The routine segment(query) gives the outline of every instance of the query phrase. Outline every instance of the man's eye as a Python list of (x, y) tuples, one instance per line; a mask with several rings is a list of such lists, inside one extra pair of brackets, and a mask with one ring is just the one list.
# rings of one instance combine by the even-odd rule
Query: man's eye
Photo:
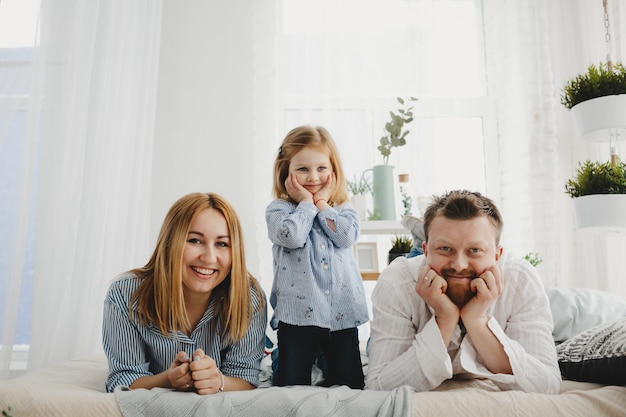
[(474, 248), (470, 249), (470, 252), (474, 254), (480, 253), (481, 251), (481, 249), (477, 248)]

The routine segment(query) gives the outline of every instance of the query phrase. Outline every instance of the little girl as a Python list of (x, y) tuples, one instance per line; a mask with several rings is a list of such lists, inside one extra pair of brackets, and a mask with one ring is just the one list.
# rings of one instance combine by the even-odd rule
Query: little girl
[(278, 330), (278, 367), (274, 377), (274, 384), (279, 386), (294, 385), (310, 385), (312, 365), (319, 352), (323, 353), (327, 362), (327, 373), (324, 385), (343, 385), (362, 390), (364, 383), (357, 327), (369, 321), (363, 285), (352, 247), (359, 238), (358, 214), (348, 203), (347, 187), (337, 148), (328, 131), (321, 127), (300, 126), (290, 131), (283, 141), (274, 164), (274, 179), (273, 192), (276, 199), (267, 206), (266, 215), (269, 237), (272, 242), (274, 278), (270, 301), (274, 311), (272, 327)]

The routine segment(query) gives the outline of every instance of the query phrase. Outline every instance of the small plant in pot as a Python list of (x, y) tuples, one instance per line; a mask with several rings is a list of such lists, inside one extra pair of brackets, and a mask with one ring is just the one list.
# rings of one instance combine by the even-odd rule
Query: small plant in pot
[(614, 64), (610, 61), (605, 64), (601, 63), (597, 66), (591, 64), (585, 73), (578, 75), (566, 83), (562, 90), (561, 103), (569, 110), (577, 132), (581, 136), (585, 136), (591, 133), (626, 125), (626, 70), (621, 62)]
[(390, 263), (396, 258), (402, 256), (406, 257), (412, 249), (413, 245), (413, 240), (411, 236), (405, 235), (395, 235), (392, 241), (392, 246), (388, 254), (388, 263)]
[(619, 231), (626, 230), (626, 177), (626, 164), (616, 157), (614, 161), (600, 162), (587, 160), (583, 163), (579, 163), (575, 176), (567, 181), (565, 185), (565, 191), (573, 200), (577, 228), (595, 228)]
[(561, 102), (565, 107), (569, 109), (582, 102), (596, 98), (611, 95), (626, 94), (626, 70), (621, 62), (610, 65), (609, 63), (600, 63), (598, 66), (590, 65), (585, 73), (579, 74), (573, 79), (569, 80), (562, 89)]
[(565, 185), (565, 192), (573, 198), (589, 195), (600, 194), (626, 194), (626, 164), (622, 162), (618, 157), (614, 162), (609, 161), (601, 162), (587, 160), (583, 163), (579, 163), (579, 167), (576, 172), (575, 176), (567, 181)]

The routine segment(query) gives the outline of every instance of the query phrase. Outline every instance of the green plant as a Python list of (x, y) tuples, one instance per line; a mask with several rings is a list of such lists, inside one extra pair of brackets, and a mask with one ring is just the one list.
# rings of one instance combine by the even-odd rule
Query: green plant
[(573, 179), (568, 179), (565, 185), (565, 192), (573, 198), (594, 194), (626, 194), (626, 165), (618, 157), (614, 164), (610, 161), (604, 162), (591, 161), (587, 160), (583, 163), (579, 163), (579, 166)]
[(523, 259), (524, 259), (530, 263), (535, 267), (536, 267), (544, 261), (539, 257), (538, 253), (532, 252), (530, 252), (525, 255)]
[(406, 100), (400, 97), (396, 97), (401, 106), (396, 112), (390, 110), (390, 121), (387, 122), (384, 127), (385, 133), (380, 140), (380, 144), (377, 149), (378, 149), (383, 157), (384, 166), (388, 164), (388, 159), (391, 152), (392, 148), (406, 145), (406, 137), (410, 131), (405, 129), (405, 125), (411, 123), (413, 120), (413, 108), (411, 103), (418, 100), (416, 98), (410, 97)]
[(401, 213), (402, 217), (408, 215), (410, 215), (412, 211), (412, 197), (410, 196), (405, 188), (401, 186), (400, 189), (402, 200), (401, 200), (403, 208), (403, 212)]
[(2, 416), (7, 417), (12, 417), (11, 410), (12, 412), (12, 407), (10, 406), (8, 406), (8, 409), (2, 411)]
[(388, 253), (409, 253), (411, 250), (413, 245), (413, 241), (411, 237), (407, 235), (395, 235), (392, 241), (392, 246)]
[(626, 94), (626, 70), (622, 63), (615, 63), (611, 72), (607, 64), (600, 63), (597, 67), (593, 64), (589, 66), (586, 73), (577, 75), (574, 79), (568, 81), (562, 90), (561, 102), (566, 108), (570, 109), (577, 104), (595, 98), (605, 96), (621, 94)]
[(355, 175), (353, 180), (347, 180), (347, 186), (349, 190), (352, 195), (361, 195), (373, 192), (372, 186), (369, 180), (363, 177), (357, 179)]

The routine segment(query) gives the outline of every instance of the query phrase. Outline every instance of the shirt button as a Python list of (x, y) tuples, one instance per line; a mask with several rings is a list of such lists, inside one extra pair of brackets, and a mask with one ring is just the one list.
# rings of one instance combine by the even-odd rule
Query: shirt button
[(325, 270), (328, 270), (329, 268), (328, 264), (326, 262), (323, 266), (324, 271)]
[(320, 247), (321, 249), (325, 249), (326, 247), (326, 245), (325, 244), (321, 244)]
[(330, 293), (329, 289), (328, 291), (327, 289), (325, 292), (326, 295), (329, 295)]

